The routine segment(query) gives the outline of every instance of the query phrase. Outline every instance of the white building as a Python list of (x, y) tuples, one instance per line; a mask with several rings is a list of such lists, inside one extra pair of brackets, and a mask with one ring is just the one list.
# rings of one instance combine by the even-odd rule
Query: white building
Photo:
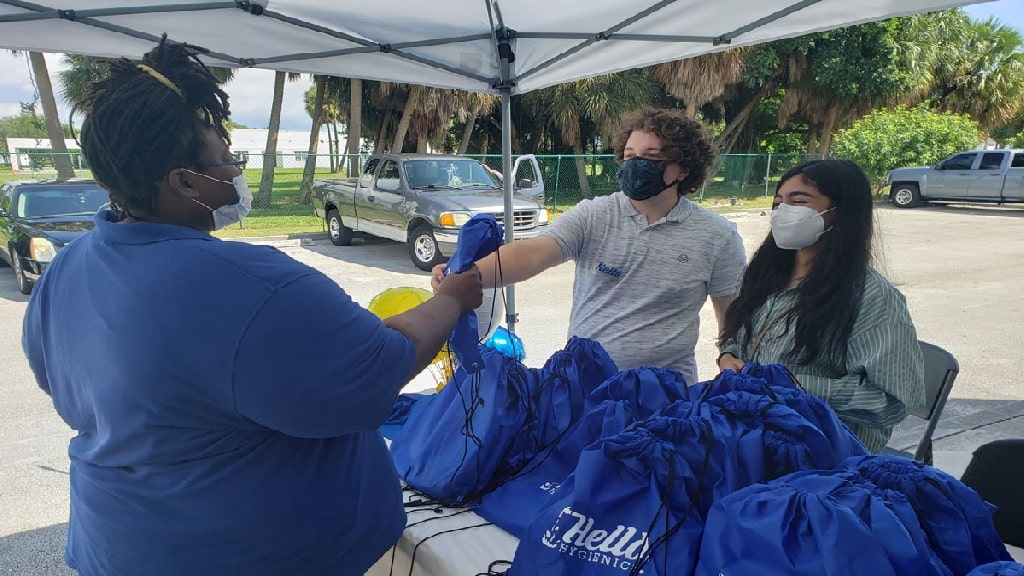
[[(261, 168), (263, 164), (263, 156), (266, 145), (268, 129), (235, 129), (230, 131), (231, 139), (231, 150), (238, 158), (248, 158), (250, 168)], [(309, 147), (309, 131), (281, 130), (278, 134), (277, 150), (278, 154), (277, 168), (299, 168), (304, 167)], [(317, 168), (327, 168), (331, 166), (329, 155), (330, 150), (326, 127), (320, 131), (317, 153)], [(345, 134), (339, 134), (339, 144), (342, 151), (346, 149), (347, 138)]]
[[(12, 170), (16, 172), (23, 171), (52, 171), (52, 162), (48, 156), (51, 152), (50, 141), (45, 138), (6, 138)], [(268, 129), (235, 129), (230, 131), (232, 142), (230, 148), (237, 158), (246, 158), (250, 161), (248, 167), (257, 169), (262, 168), (264, 151), (266, 144)], [(278, 155), (277, 168), (304, 168), (309, 142), (309, 131), (281, 130), (278, 134), (277, 151)], [(327, 138), (327, 131), (325, 127), (321, 131), (318, 146), (317, 168), (329, 168), (331, 164), (329, 156), (330, 147)], [(76, 168), (86, 168), (78, 143), (71, 139), (66, 139), (65, 144)], [(345, 134), (339, 134), (339, 144), (342, 151), (346, 149), (347, 138)]]

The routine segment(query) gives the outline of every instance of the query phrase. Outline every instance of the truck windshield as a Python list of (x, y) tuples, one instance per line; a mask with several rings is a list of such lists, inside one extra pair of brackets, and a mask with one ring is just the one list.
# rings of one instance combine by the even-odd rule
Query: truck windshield
[(501, 187), (492, 176), (478, 161), (469, 159), (427, 159), (423, 160), (406, 160), (403, 164), (405, 175), (410, 187), (414, 189), (431, 189), (474, 188), (478, 187), (495, 188)]

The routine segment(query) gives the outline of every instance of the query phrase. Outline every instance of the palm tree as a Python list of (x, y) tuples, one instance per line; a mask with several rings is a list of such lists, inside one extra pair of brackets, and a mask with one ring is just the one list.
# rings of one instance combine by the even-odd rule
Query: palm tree
[(269, 208), (272, 202), (272, 192), (277, 161), (277, 147), (284, 90), (286, 81), (296, 81), (302, 76), (296, 73), (288, 73), (277, 71), (275, 75), (273, 98), (268, 127), (267, 141), (263, 156), (261, 178), (259, 190), (254, 202), (256, 207)]
[(662, 84), (667, 92), (685, 103), (687, 116), (694, 118), (698, 110), (703, 105), (723, 97), (729, 89), (742, 81), (744, 69), (742, 49), (734, 49), (661, 64), (655, 67), (655, 76)]
[(308, 152), (306, 157), (300, 189), (300, 203), (307, 204), (311, 201), (313, 179), (316, 167), (320, 130), (325, 121), (324, 107), (325, 103), (336, 102), (340, 93), (344, 90), (345, 79), (331, 76), (314, 75), (314, 91), (311, 115), (312, 121)]
[(931, 98), (940, 110), (968, 114), (985, 130), (997, 128), (1011, 119), (1024, 104), (1024, 39), (1020, 31), (1000, 23), (994, 18), (972, 23), (963, 31), (963, 36), (954, 35), (950, 41), (957, 48), (935, 56)]
[(347, 147), (346, 151), (349, 163), (348, 168), (348, 176), (354, 176), (360, 172), (359, 157), (362, 126), (362, 110), (363, 88), (362, 79), (352, 78), (350, 82), (350, 94), (349, 111), (347, 125)]
[(457, 154), (465, 154), (468, 148), (471, 137), (478, 117), (489, 115), (493, 112), (500, 102), (500, 96), (473, 93), (469, 95), (468, 103), (469, 105), (465, 115), (459, 118), (464, 124), (463, 133), (457, 150)]
[(29, 52), (29, 59), (43, 112), (46, 129), (51, 146), (53, 163), (60, 180), (72, 178), (76, 175), (65, 143), (63, 130), (58, 113), (52, 86), (44, 56), (41, 52)]
[(562, 141), (570, 146), (576, 158), (575, 162), (580, 189), (584, 198), (592, 198), (594, 194), (587, 179), (583, 130), (584, 124), (589, 123), (596, 127), (605, 143), (610, 142), (611, 136), (620, 117), (625, 113), (650, 103), (658, 91), (658, 86), (651, 76), (649, 69), (641, 69), (599, 76), (559, 85), (523, 95), (525, 107), (535, 115), (541, 117), (555, 129)]

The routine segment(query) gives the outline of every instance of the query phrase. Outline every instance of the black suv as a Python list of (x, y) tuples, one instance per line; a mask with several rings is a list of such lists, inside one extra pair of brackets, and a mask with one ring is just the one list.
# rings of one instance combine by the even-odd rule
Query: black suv
[(76, 180), (56, 181), (34, 180), (6, 182), (0, 189), (0, 265), (4, 262), (13, 268), (19, 290), (23, 294), (30, 295), (34, 283), (61, 248), (93, 227), (93, 217), (99, 209), (106, 207), (109, 203), (108, 193), (92, 180)]

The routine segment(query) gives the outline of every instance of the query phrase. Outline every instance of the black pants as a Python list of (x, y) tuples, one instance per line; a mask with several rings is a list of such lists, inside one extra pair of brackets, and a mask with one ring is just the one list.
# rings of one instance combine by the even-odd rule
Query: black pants
[(1013, 439), (996, 441), (980, 446), (975, 452), (961, 479), (963, 483), (975, 490), (985, 500), (998, 507), (993, 516), (995, 527), (1003, 542), (1019, 547), (1024, 547), (1024, 439)]

